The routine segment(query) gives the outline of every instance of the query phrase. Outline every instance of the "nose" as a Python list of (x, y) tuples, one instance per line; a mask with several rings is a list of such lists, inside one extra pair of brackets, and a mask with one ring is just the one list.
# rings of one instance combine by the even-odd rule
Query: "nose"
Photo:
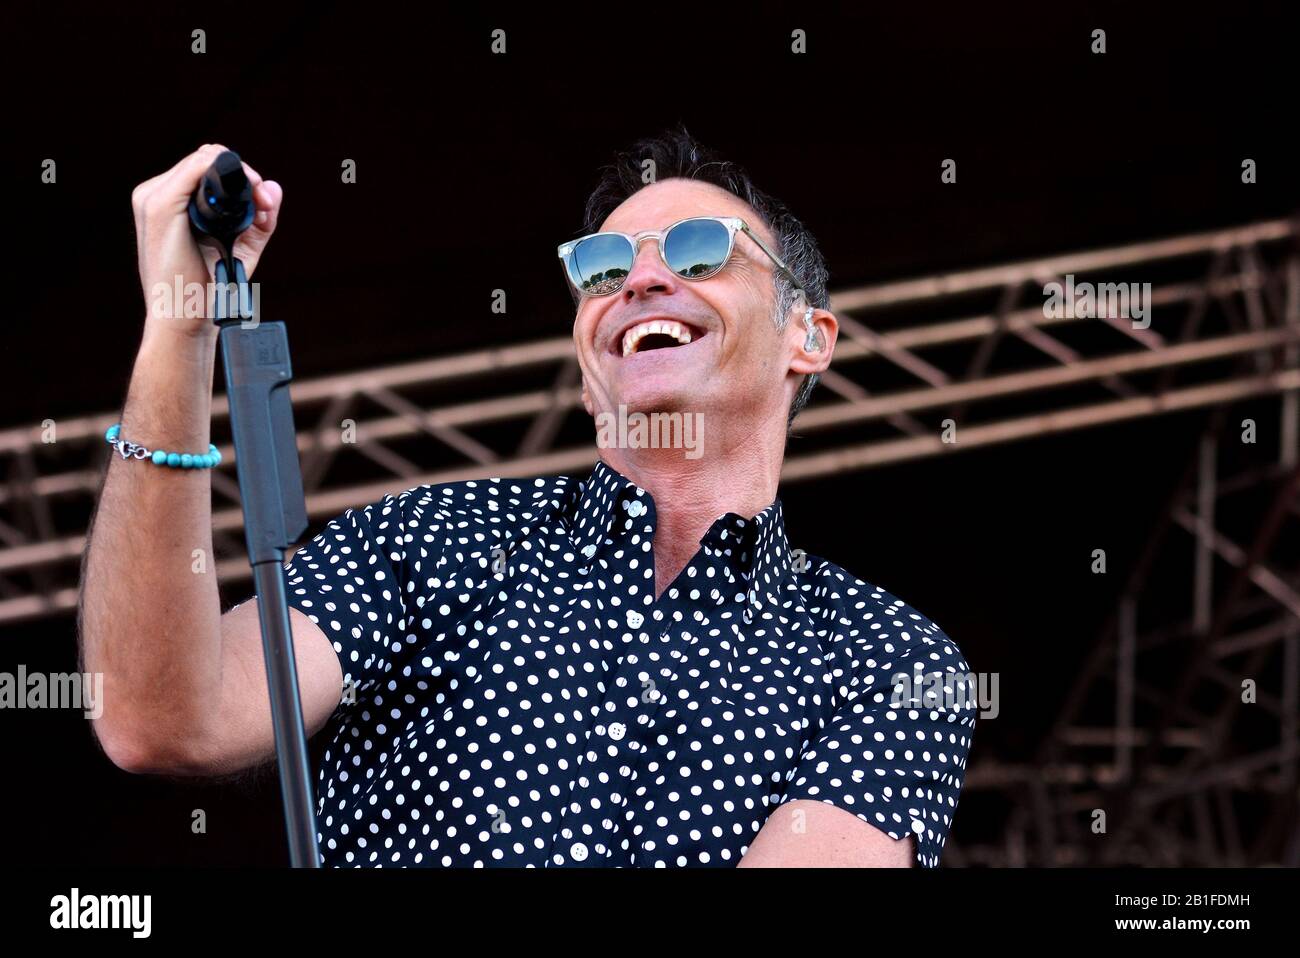
[(622, 295), (627, 302), (655, 293), (670, 294), (676, 289), (678, 278), (666, 265), (661, 257), (657, 238), (647, 237), (640, 242), (632, 269), (625, 279), (622, 289)]

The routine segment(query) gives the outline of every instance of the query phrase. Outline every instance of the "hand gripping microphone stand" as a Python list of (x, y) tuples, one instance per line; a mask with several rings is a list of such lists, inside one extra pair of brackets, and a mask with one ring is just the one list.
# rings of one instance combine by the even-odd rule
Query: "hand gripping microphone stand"
[(204, 175), (188, 207), (191, 226), (200, 241), (217, 245), (221, 256), (215, 267), (214, 321), (219, 327), (247, 546), (255, 582), (269, 691), (275, 744), (292, 867), (319, 868), (320, 861), (307, 750), (293, 647), (283, 563), (285, 549), (306, 531), (307, 519), (288, 384), (292, 378), (285, 325), (279, 321), (264, 322), (254, 316), (253, 299), (244, 266), (232, 253), (236, 238), (251, 225), (255, 212), (252, 188), (237, 153), (223, 152)]

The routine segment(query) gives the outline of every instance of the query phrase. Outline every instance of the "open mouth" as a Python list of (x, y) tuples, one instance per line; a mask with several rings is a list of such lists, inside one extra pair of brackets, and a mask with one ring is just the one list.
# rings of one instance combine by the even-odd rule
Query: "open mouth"
[(619, 355), (626, 357), (636, 353), (675, 348), (691, 344), (706, 335), (703, 330), (675, 320), (651, 320), (633, 325), (625, 331), (621, 339), (615, 346)]

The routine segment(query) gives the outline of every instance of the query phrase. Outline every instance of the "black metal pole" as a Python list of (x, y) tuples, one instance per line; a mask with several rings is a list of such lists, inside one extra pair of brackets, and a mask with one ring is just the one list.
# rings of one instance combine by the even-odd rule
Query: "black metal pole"
[[(317, 868), (320, 863), (309, 759), (295, 661), (283, 563), (285, 548), (305, 531), (307, 521), (288, 388), (291, 377), (286, 330), (282, 322), (247, 323), (233, 317), (222, 320), (220, 335), (246, 538), (256, 589), (281, 789), (292, 867)], [(217, 270), (218, 285), (226, 269), (219, 262)], [(236, 275), (242, 280), (242, 264), (235, 260)]]
[(295, 868), (316, 868), (320, 863), (309, 758), (307, 751), (282, 567), (278, 561), (253, 565), (259, 609), (283, 805), (289, 845), (291, 866)]

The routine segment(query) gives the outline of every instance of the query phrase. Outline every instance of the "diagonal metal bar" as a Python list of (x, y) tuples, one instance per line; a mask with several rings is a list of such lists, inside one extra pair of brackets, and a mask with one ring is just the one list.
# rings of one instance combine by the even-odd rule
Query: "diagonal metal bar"
[[(456, 428), (439, 422), (418, 406), (385, 387), (373, 386), (363, 390), (364, 394), (383, 406), (417, 424), (423, 431), (447, 444), (480, 465), (487, 465), (499, 461), (499, 456), (493, 451)], [(364, 453), (367, 443), (361, 443), (358, 448)]]
[(550, 448), (569, 408), (564, 403), (564, 398), (581, 379), (581, 369), (575, 357), (562, 364), (551, 393), (552, 402), (535, 417), (516, 452), (516, 457), (522, 458), (538, 454)]

